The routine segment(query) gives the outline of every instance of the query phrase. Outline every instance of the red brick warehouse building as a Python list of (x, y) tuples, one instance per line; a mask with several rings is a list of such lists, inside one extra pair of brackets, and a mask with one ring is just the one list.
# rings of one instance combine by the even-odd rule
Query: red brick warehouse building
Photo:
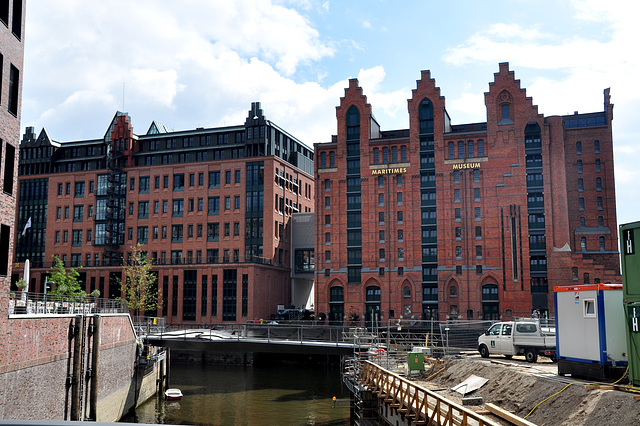
[(43, 284), (54, 255), (60, 256), (66, 266), (79, 267), (80, 279), (87, 293), (97, 288), (104, 297), (120, 297), (118, 279), (133, 245), (139, 243), (156, 264), (157, 282), (163, 307), (147, 314), (165, 316), (168, 322), (243, 322), (257, 318), (267, 318), (276, 311), (278, 304), (288, 304), (291, 298), (290, 279), (290, 218), (294, 212), (311, 212), (313, 205), (313, 151), (264, 116), (259, 102), (252, 104), (245, 123), (236, 126), (172, 131), (154, 122), (145, 135), (135, 135), (129, 115), (117, 112), (103, 138), (60, 143), (52, 139), (44, 128), (37, 136), (29, 126), (20, 145), (18, 225), (24, 227), (30, 217), (33, 224), (24, 237), (18, 235), (16, 280), (26, 259), (30, 259), (33, 291), (44, 291)]
[(540, 113), (507, 65), (502, 62), (485, 96), (487, 122), (453, 125), (445, 107), (445, 101), (429, 72), (424, 70), (408, 102), (409, 129), (382, 131), (356, 79), (351, 79), (337, 109), (337, 134), (330, 143), (316, 144), (316, 261), (315, 288), (316, 312), (326, 312), (334, 323), (354, 316), (371, 321), (407, 317), (427, 319), (497, 319), (530, 314), (534, 308), (553, 315), (549, 292), (554, 286), (594, 282), (620, 282), (617, 236), (611, 119), (613, 110), (608, 89), (604, 91), (604, 108), (602, 112), (546, 117)]
[[(24, 25), (26, 4), (24, 0), (0, 1), (0, 190), (0, 300), (4, 301), (8, 300), (10, 293), (12, 266), (11, 260), (14, 252), (16, 227), (15, 220), (15, 211), (17, 203), (18, 155), (18, 150), (20, 135), (20, 128), (22, 89), (22, 79), (24, 56)], [(0, 318), (7, 313), (8, 303), (0, 303)], [(0, 330), (5, 329), (4, 320), (0, 320)]]

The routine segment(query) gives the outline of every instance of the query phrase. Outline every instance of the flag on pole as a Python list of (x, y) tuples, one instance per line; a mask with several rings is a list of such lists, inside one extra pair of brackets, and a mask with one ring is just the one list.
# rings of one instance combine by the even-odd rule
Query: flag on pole
[(23, 230), (22, 235), (23, 236), (24, 236), (27, 230), (27, 229), (31, 227), (31, 217), (30, 217), (27, 222)]

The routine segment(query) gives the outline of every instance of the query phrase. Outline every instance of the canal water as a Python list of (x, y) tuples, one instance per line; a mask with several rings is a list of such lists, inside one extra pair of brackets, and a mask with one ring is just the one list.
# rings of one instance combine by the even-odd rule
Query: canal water
[(303, 425), (336, 426), (349, 425), (349, 408), (333, 408), (332, 397), (347, 399), (350, 394), (341, 386), (339, 368), (319, 365), (299, 366), (278, 365), (266, 366), (206, 365), (187, 363), (172, 363), (170, 369), (170, 386), (180, 389), (185, 397), (179, 401), (169, 402), (160, 397), (150, 399), (131, 415), (121, 420), (125, 422), (151, 423), (181, 425), (185, 424), (215, 426), (238, 425)]

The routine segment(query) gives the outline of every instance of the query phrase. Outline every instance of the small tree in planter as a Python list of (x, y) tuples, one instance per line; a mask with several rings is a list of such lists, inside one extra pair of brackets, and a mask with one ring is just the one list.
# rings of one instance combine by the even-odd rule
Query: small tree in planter
[(79, 274), (75, 268), (65, 269), (63, 261), (57, 256), (53, 254), (54, 261), (54, 265), (49, 271), (49, 281), (53, 281), (56, 286), (55, 290), (52, 290), (51, 293), (57, 295), (66, 295), (86, 297), (86, 293), (81, 289), (81, 284), (78, 280)]
[(141, 243), (131, 247), (132, 253), (128, 261), (122, 267), (124, 278), (120, 283), (122, 298), (126, 301), (129, 308), (137, 316), (146, 311), (157, 309), (161, 304), (158, 300), (158, 293), (156, 285), (157, 278), (156, 274), (152, 271), (153, 265), (153, 261), (147, 257), (146, 252), (143, 251)]
[(16, 283), (16, 285), (20, 291), (24, 291), (24, 289), (26, 289), (28, 285), (27, 281), (23, 278), (20, 278)]

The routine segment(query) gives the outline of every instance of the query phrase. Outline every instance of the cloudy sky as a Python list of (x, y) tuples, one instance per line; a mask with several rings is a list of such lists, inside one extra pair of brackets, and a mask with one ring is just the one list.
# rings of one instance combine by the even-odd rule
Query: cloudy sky
[(31, 0), (27, 1), (22, 126), (46, 127), (53, 139), (63, 141), (103, 137), (116, 110), (129, 112), (136, 133), (145, 134), (153, 119), (175, 130), (242, 124), (252, 101), (260, 101), (267, 117), (308, 144), (327, 141), (336, 133), (335, 109), (350, 77), (358, 77), (382, 129), (408, 128), (407, 101), (422, 69), (430, 69), (446, 100), (447, 109), (454, 124), (486, 121), (483, 96), (500, 62), (507, 62), (544, 116), (603, 110), (603, 90), (610, 86), (614, 112), (614, 142), (619, 224), (640, 220), (640, 194), (637, 187), (640, 176), (640, 126), (635, 125), (640, 109), (640, 57), (638, 53), (640, 3), (619, 0), (495, 1), (355, 0), (135, 0)]

